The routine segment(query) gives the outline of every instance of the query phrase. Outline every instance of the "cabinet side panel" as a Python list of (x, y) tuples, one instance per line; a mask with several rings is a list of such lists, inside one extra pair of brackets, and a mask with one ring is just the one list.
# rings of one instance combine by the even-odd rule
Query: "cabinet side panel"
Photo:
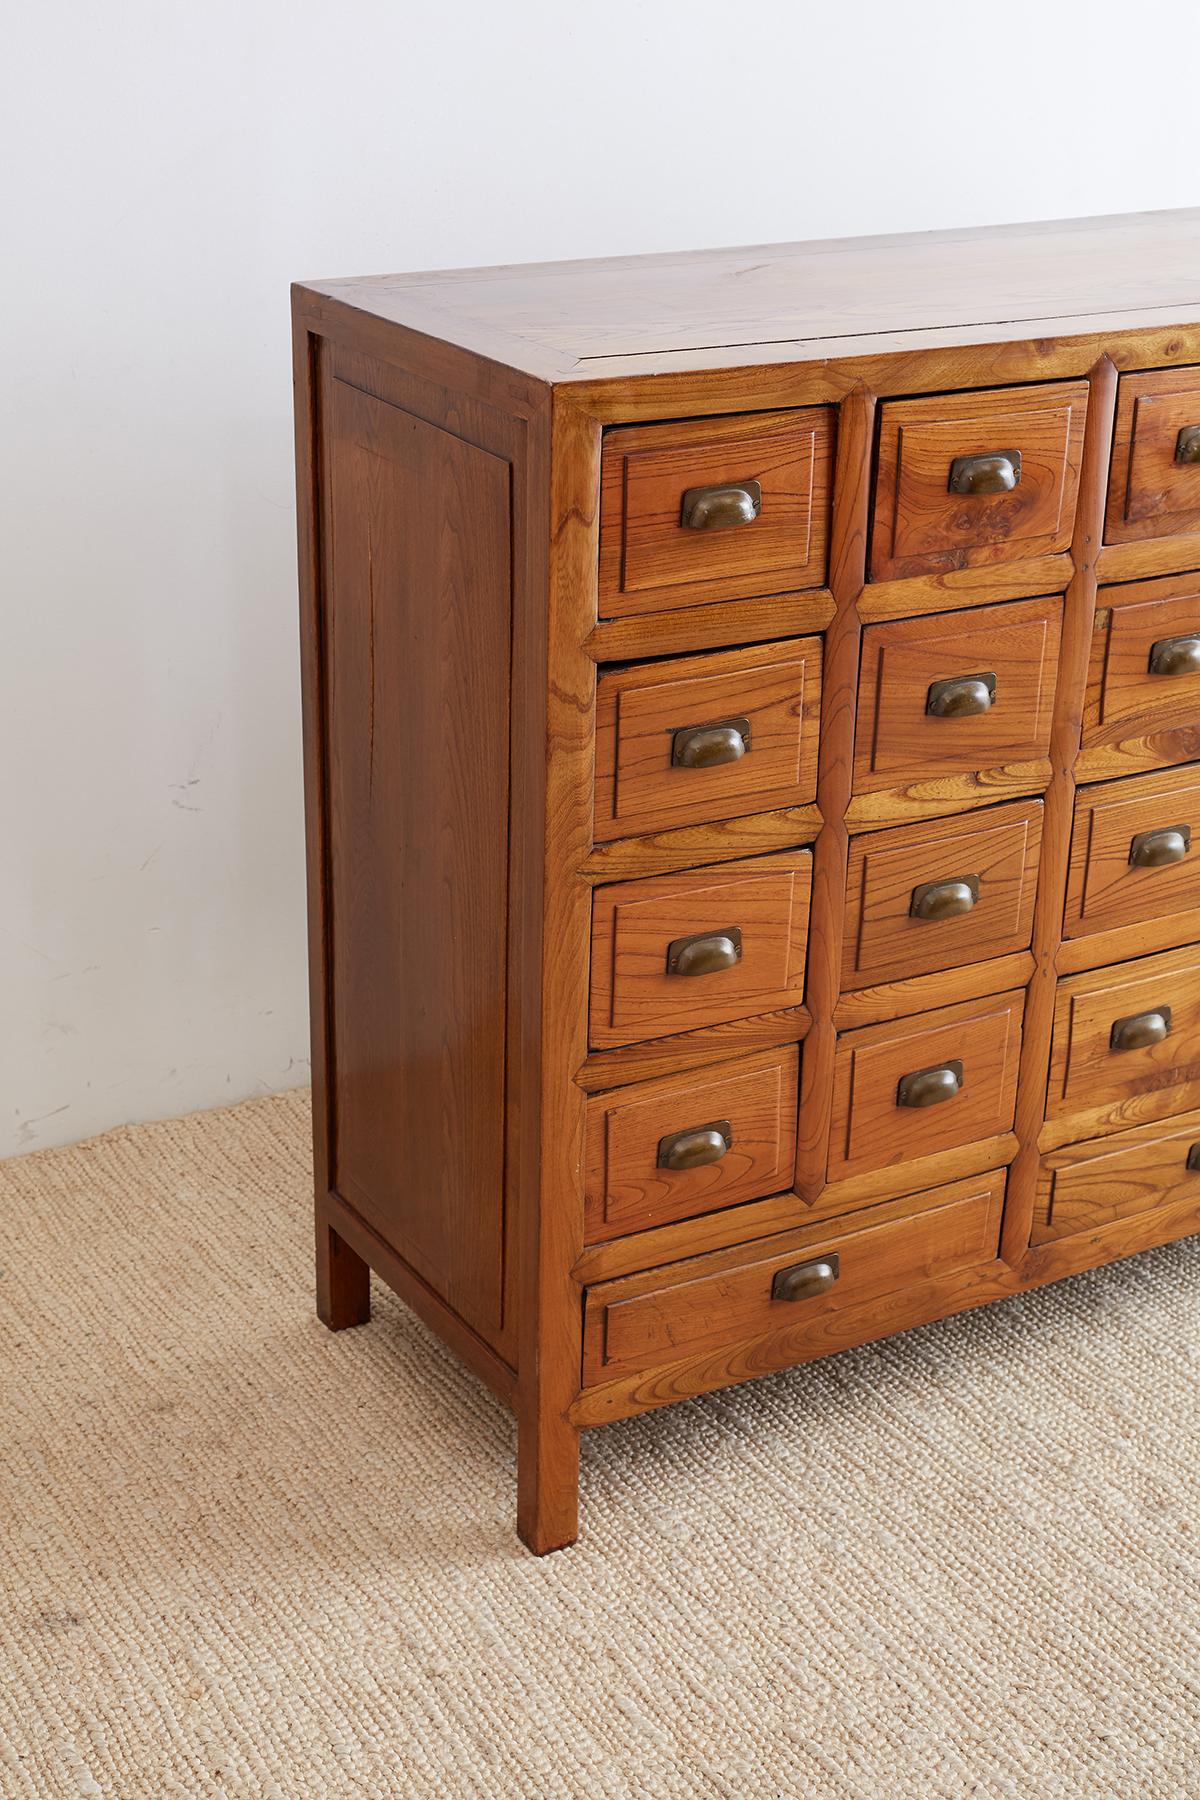
[(508, 461), (335, 378), (330, 385), (326, 617), (329, 831), (328, 835), (331, 1185), (464, 1320), (493, 1341), (504, 1325), (504, 1155), (512, 483)]

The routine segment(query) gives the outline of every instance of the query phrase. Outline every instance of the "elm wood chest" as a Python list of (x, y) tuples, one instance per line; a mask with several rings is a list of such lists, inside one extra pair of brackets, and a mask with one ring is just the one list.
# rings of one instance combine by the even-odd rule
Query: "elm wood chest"
[(575, 1538), (581, 1430), (979, 1305), (1200, 1229), (1200, 212), (929, 235), (306, 284), (294, 292), (314, 1066), (318, 1307), (333, 1330), (366, 1321), (374, 1268), (518, 1414), (518, 1529), (539, 1553)]

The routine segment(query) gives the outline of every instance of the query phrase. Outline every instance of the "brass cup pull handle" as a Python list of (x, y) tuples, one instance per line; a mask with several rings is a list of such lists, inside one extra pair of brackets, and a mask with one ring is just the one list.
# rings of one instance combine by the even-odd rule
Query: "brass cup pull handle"
[(681, 728), (673, 732), (671, 766), (682, 768), (706, 768), (738, 761), (750, 750), (751, 728), (748, 718), (739, 717), (711, 724)]
[(1132, 838), (1128, 860), (1131, 866), (1139, 868), (1158, 868), (1179, 863), (1189, 854), (1191, 846), (1191, 825), (1185, 825), (1148, 831), (1137, 834)]
[(671, 976), (697, 977), (727, 970), (735, 966), (742, 956), (742, 934), (740, 928), (732, 927), (722, 931), (694, 935), (674, 940), (668, 946), (666, 960), (666, 973)]
[(926, 715), (938, 718), (957, 718), (982, 715), (990, 711), (996, 700), (997, 678), (995, 671), (977, 673), (940, 680), (931, 684), (927, 692)]
[(915, 919), (927, 922), (938, 922), (964, 916), (970, 913), (978, 902), (980, 891), (980, 877), (971, 875), (921, 884), (912, 890), (909, 914)]
[(689, 488), (682, 496), (680, 522), (682, 527), (695, 530), (717, 530), (751, 524), (760, 515), (762, 498), (760, 481), (749, 479), (734, 484)]
[(1200, 1141), (1190, 1145), (1186, 1160), (1186, 1169), (1191, 1172), (1200, 1172)]
[(686, 1171), (710, 1165), (721, 1160), (732, 1146), (732, 1128), (729, 1120), (718, 1120), (707, 1125), (689, 1129), (665, 1136), (658, 1142), (657, 1167), (673, 1171)]
[(1200, 425), (1185, 426), (1179, 431), (1176, 441), (1174, 460), (1177, 464), (1200, 464)]
[(951, 461), (947, 492), (970, 496), (985, 496), (1012, 492), (1021, 481), (1022, 460), (1020, 450), (1007, 450), (996, 452), (956, 457)]
[(1172, 1008), (1167, 1005), (1141, 1013), (1126, 1016), (1113, 1022), (1110, 1035), (1110, 1048), (1117, 1053), (1151, 1047), (1164, 1041), (1170, 1033), (1172, 1026)]
[(1156, 641), (1151, 648), (1148, 665), (1149, 674), (1162, 677), (1176, 677), (1200, 673), (1200, 634), (1186, 634)]
[(827, 1292), (836, 1284), (840, 1274), (840, 1257), (836, 1252), (819, 1259), (777, 1271), (772, 1281), (771, 1299), (792, 1302), (814, 1297)]
[(910, 1108), (923, 1108), (952, 1100), (963, 1088), (964, 1073), (962, 1060), (954, 1059), (944, 1064), (910, 1073), (901, 1078), (897, 1087), (896, 1106)]

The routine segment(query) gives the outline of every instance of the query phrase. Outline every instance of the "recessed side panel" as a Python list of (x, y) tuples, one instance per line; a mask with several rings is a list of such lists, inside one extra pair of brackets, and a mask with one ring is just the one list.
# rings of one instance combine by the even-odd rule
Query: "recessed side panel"
[(501, 1329), (504, 1264), (504, 1094), (510, 651), (510, 466), (507, 461), (340, 381), (333, 381), (329, 436), (326, 618), (332, 1105), (332, 1185), (469, 1324), (493, 1338)]

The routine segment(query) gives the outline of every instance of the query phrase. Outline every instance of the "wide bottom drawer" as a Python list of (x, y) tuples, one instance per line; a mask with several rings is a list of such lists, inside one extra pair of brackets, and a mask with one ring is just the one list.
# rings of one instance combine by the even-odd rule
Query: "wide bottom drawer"
[(910, 1285), (989, 1262), (997, 1253), (1005, 1180), (1001, 1170), (857, 1213), (851, 1220), (825, 1223), (600, 1284), (586, 1291), (583, 1376), (584, 1387), (740, 1344), (822, 1318), (829, 1312), (889, 1296)]
[(1200, 1112), (1194, 1111), (1168, 1123), (1142, 1127), (1097, 1141), (1078, 1143), (1047, 1154), (1042, 1161), (1031, 1241), (1037, 1244), (1099, 1228), (1122, 1219), (1200, 1195)]

